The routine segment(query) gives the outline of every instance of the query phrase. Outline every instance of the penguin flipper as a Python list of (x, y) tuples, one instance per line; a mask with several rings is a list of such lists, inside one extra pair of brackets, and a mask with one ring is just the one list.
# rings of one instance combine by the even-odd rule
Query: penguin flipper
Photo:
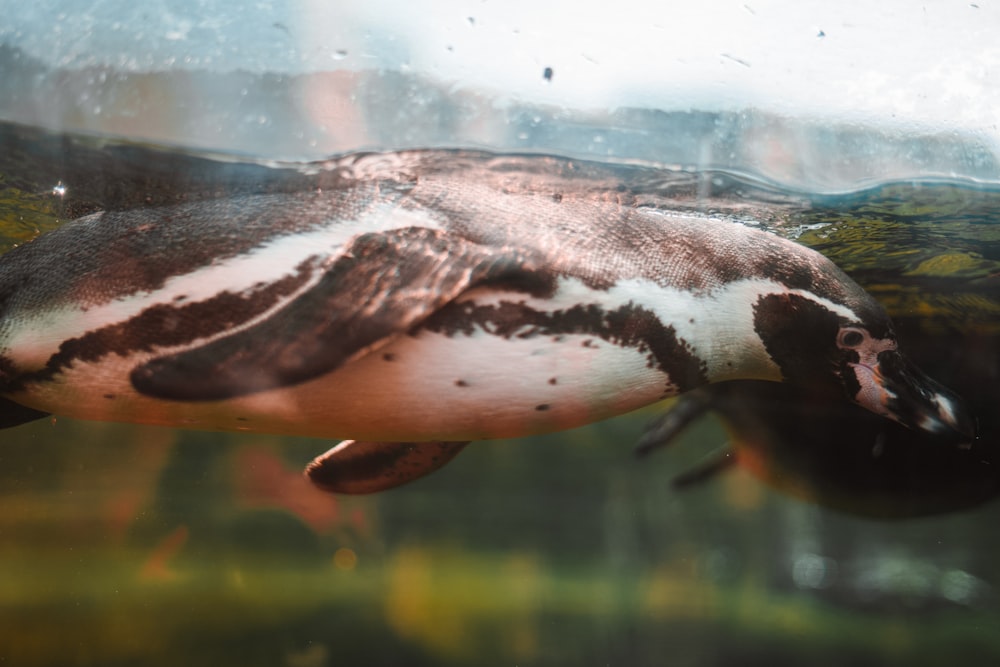
[(387, 490), (415, 480), (435, 471), (451, 461), (469, 442), (371, 442), (348, 440), (340, 443), (315, 459), (306, 467), (305, 475), (314, 484), (325, 491), (344, 494), (366, 494)]
[(22, 405), (16, 402), (0, 396), (0, 429), (13, 427), (49, 416), (50, 413), (37, 410)]
[(664, 413), (648, 424), (643, 434), (635, 447), (634, 452), (639, 457), (647, 456), (654, 450), (670, 445), (686, 427), (698, 419), (711, 409), (711, 397), (706, 393), (698, 390), (694, 390), (679, 397), (674, 405)]
[(329, 372), (351, 360), (364, 355), (411, 329), (472, 286), (497, 281), (531, 289), (531, 283), (541, 275), (530, 270), (526, 254), (503, 248), (481, 246), (456, 235), (433, 229), (412, 227), (358, 236), (326, 269), (316, 284), (262, 321), (198, 347), (153, 359), (133, 369), (130, 380), (140, 393), (163, 399), (193, 401), (226, 399), (304, 382)]

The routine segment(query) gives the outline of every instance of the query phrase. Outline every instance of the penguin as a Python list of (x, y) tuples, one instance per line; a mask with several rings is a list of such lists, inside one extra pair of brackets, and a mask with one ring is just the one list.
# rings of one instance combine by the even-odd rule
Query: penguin
[(494, 156), (433, 150), (347, 156), (314, 168), (337, 173), (322, 189), (232, 196), (95, 213), (76, 219), (0, 256), (0, 426), (11, 426), (52, 413), (82, 419), (131, 422), (205, 430), (246, 431), (346, 439), (310, 463), (305, 474), (320, 488), (339, 493), (379, 492), (427, 474), (447, 463), (470, 441), (514, 437), (567, 429), (628, 412), (710, 383), (739, 379), (769, 380), (807, 387), (954, 444), (974, 438), (974, 418), (958, 396), (925, 375), (902, 355), (890, 319), (876, 301), (822, 255), (781, 237), (732, 220), (668, 209), (663, 201), (638, 198), (623, 185), (579, 177), (574, 161), (544, 156)]

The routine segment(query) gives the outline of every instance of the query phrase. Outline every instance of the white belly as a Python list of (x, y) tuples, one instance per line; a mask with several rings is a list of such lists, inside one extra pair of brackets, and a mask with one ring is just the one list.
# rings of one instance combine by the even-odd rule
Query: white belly
[(519, 436), (574, 427), (642, 407), (672, 394), (666, 375), (649, 364), (648, 354), (587, 335), (506, 339), (479, 331), (470, 336), (451, 336), (423, 331), (405, 336), (335, 372), (300, 385), (224, 401), (198, 402), (166, 401), (136, 394), (127, 377), (137, 360), (111, 356), (96, 363), (76, 363), (53, 381), (33, 387), (29, 393), (11, 395), (14, 400), (60, 415), (92, 420), (136, 422), (213, 430), (240, 430), (310, 436), (380, 440), (469, 440)]

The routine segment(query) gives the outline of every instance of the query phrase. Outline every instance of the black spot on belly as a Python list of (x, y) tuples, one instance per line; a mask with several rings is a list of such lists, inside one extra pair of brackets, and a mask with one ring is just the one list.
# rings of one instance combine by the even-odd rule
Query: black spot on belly
[(660, 369), (681, 392), (707, 383), (707, 365), (693, 353), (689, 344), (678, 337), (673, 326), (664, 323), (652, 312), (631, 302), (612, 310), (606, 310), (598, 304), (581, 304), (567, 309), (552, 311), (537, 310), (523, 303), (502, 302), (498, 304), (478, 305), (473, 302), (451, 303), (431, 316), (424, 324), (425, 329), (450, 336), (472, 335), (477, 329), (503, 338), (546, 336), (556, 338), (563, 335), (576, 334), (590, 335), (614, 345), (646, 351), (650, 366)]
[(550, 409), (550, 405), (548, 404), (540, 404), (535, 406), (535, 410), (538, 411), (546, 411)]
[(454, 382), (455, 386), (460, 387), (469, 387), (469, 384), (465, 381), (461, 379), (459, 379)]
[(556, 385), (557, 383), (557, 378), (553, 377), (548, 380), (548, 384), (552, 385)]
[(388, 362), (392, 362), (396, 360), (397, 358), (395, 354), (393, 353), (383, 353), (382, 358), (384, 361)]
[(116, 399), (116, 395), (112, 393), (107, 393), (102, 396), (106, 399), (111, 400)]

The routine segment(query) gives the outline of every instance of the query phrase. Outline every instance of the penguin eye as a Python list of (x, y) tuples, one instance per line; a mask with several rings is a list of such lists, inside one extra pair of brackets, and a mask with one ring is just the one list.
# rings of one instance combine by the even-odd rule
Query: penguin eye
[(845, 328), (840, 330), (838, 337), (838, 346), (845, 348), (855, 348), (861, 345), (866, 338), (865, 332), (862, 330), (854, 328)]

